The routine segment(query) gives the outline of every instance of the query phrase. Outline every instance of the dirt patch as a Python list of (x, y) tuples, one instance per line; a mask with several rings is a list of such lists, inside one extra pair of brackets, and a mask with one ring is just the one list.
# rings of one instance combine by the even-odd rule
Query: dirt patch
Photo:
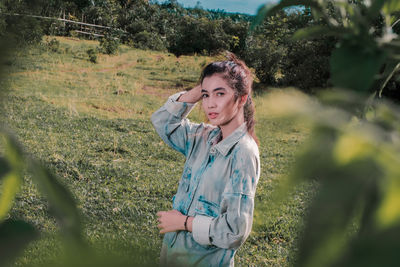
[(120, 70), (128, 68), (133, 66), (136, 65), (136, 62), (132, 63), (123, 64), (119, 66), (111, 68), (108, 68), (97, 70), (97, 72), (107, 72), (116, 70)]
[(136, 62), (132, 63), (123, 64), (119, 66), (108, 68), (101, 69), (97, 70), (93, 70), (92, 68), (86, 68), (74, 70), (60, 70), (60, 72), (68, 73), (75, 72), (79, 73), (96, 72), (102, 72), (100, 73), (115, 71), (125, 69), (133, 66), (136, 65)]
[(169, 88), (167, 89), (163, 89), (155, 87), (144, 85), (142, 88), (143, 93), (149, 95), (159, 96), (165, 98), (166, 98), (171, 95), (176, 91), (176, 89), (174, 90)]
[(64, 37), (65, 39), (74, 41), (79, 42), (81, 41), (81, 39), (72, 37)]
[[(114, 113), (134, 113), (133, 110), (120, 107), (113, 107), (101, 106), (94, 104), (89, 104), (89, 106), (95, 109), (100, 110), (101, 110)], [(143, 112), (139, 112), (140, 115)]]

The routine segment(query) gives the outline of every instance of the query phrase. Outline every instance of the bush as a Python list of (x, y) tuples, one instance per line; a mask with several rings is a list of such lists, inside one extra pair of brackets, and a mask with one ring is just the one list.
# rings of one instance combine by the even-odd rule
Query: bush
[(149, 32), (145, 30), (134, 35), (133, 40), (133, 46), (140, 49), (149, 49), (154, 50), (161, 51), (166, 49), (165, 43), (157, 33)]
[(99, 49), (102, 53), (110, 55), (112, 54), (116, 54), (118, 50), (119, 46), (119, 40), (113, 37), (109, 36), (106, 36), (100, 40), (100, 49)]
[(261, 83), (271, 86), (287, 87), (288, 86), (295, 86), (307, 92), (313, 92), (314, 88), (323, 88), (327, 87), (329, 78), (329, 58), (335, 43), (335, 38), (324, 36), (307, 40), (299, 40), (295, 41), (291, 38), (294, 32), (300, 28), (315, 24), (311, 18), (309, 11), (305, 10), (304, 12), (292, 13), (288, 14), (284, 12), (280, 12), (274, 16), (266, 18), (261, 24), (257, 26), (252, 34), (247, 38), (244, 58), (250, 67), (254, 68), (257, 76)]
[(10, 40), (12, 42), (19, 46), (36, 44), (40, 43), (44, 34), (42, 26), (39, 20), (34, 18), (26, 17), (8, 16), (5, 21), (7, 25), (6, 28), (6, 34)]
[(67, 34), (66, 29), (66, 28), (63, 23), (64, 22), (58, 21), (53, 21), (49, 26), (47, 30), (47, 34), (55, 36), (55, 35), (59, 36), (63, 36)]
[(185, 16), (186, 17), (181, 17), (177, 24), (176, 28), (172, 29), (167, 35), (168, 45), (169, 43), (168, 50), (178, 56), (186, 54), (216, 54), (221, 51), (230, 49), (230, 45), (232, 42), (232, 36), (225, 33), (221, 21), (217, 20), (212, 21), (205, 18), (197, 19)]
[(89, 59), (89, 61), (93, 63), (97, 63), (97, 54), (95, 49), (91, 48), (86, 51), (88, 55)]
[(47, 48), (53, 52), (59, 52), (60, 47), (60, 43), (56, 38), (52, 38), (52, 39), (46, 42), (46, 44)]

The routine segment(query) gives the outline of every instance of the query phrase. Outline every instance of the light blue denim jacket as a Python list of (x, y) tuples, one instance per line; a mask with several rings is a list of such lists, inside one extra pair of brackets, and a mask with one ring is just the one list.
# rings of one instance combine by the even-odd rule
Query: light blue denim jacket
[(186, 159), (184, 169), (177, 192), (173, 199), (173, 208), (186, 215), (194, 217), (192, 232), (182, 231), (167, 233), (164, 237), (160, 260), (161, 266), (233, 266), (235, 252), (246, 239), (250, 233), (252, 224), (255, 192), (260, 173), (259, 154), (258, 147), (253, 138), (248, 134), (245, 123), (223, 140), (218, 142), (221, 134), (220, 128), (203, 123), (199, 124), (190, 122), (186, 117), (195, 105), (177, 101), (178, 97), (184, 92), (180, 92), (170, 97), (164, 105), (152, 115), (152, 122), (159, 135), (169, 146), (185, 155)]

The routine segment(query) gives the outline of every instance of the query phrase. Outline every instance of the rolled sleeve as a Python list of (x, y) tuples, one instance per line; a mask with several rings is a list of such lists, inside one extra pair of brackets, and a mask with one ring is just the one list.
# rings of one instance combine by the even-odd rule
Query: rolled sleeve
[(192, 123), (185, 117), (188, 115), (195, 105), (196, 104), (176, 101), (184, 92), (179, 92), (169, 97), (165, 104), (158, 110), (152, 114), (151, 120), (157, 132), (164, 141), (174, 149), (180, 152), (186, 156), (190, 146), (188, 142), (190, 133), (195, 132), (199, 125), (200, 124)]
[(211, 245), (209, 234), (210, 226), (213, 218), (211, 217), (200, 215), (196, 215), (194, 218), (192, 226), (192, 231), (194, 240), (198, 243), (202, 245)]
[(185, 118), (195, 106), (195, 104), (185, 102), (181, 102), (177, 101), (180, 96), (186, 92), (184, 91), (175, 94), (169, 97), (165, 105), (166, 110), (171, 114), (178, 117), (183, 118)]

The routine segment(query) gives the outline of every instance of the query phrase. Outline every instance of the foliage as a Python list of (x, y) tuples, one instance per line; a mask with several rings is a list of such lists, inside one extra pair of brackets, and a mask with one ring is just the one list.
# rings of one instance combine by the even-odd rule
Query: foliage
[(46, 42), (46, 44), (47, 48), (53, 52), (59, 52), (60, 50), (60, 43), (56, 38), (52, 38)]
[[(337, 48), (334, 50), (330, 59), (330, 71), (332, 84), (337, 87), (346, 88), (359, 91), (367, 91), (373, 85), (375, 78), (383, 68), (382, 81), (376, 90), (381, 92), (385, 86), (384, 81), (392, 76), (400, 67), (398, 64), (398, 56), (400, 53), (399, 39), (391, 27), (391, 25), (397, 16), (392, 15), (400, 9), (393, 1), (358, 1), (355, 3), (344, 1), (323, 2), (319, 1), (294, 1), (288, 0), (282, 1), (276, 6), (269, 9), (265, 6), (266, 11), (271, 14), (282, 8), (294, 5), (302, 5), (311, 6), (313, 13), (314, 19), (323, 21), (325, 25), (317, 25), (297, 31), (294, 37), (295, 39), (304, 38), (311, 38), (322, 34), (327, 35), (334, 36), (338, 39)], [(378, 32), (376, 26), (376, 22), (381, 15), (383, 18), (382, 32)], [(261, 9), (260, 14), (262, 15), (264, 9)]]
[(34, 18), (25, 17), (7, 16), (5, 22), (6, 20), (7, 25), (5, 34), (10, 41), (10, 42), (14, 43), (19, 46), (38, 44), (42, 40), (43, 34), (43, 30), (40, 21)]
[[(318, 181), (318, 191), (307, 214), (305, 229), (298, 244), (299, 250), (296, 266), (397, 266), (400, 232), (400, 179), (400, 170), (397, 166), (400, 162), (400, 111), (398, 107), (383, 100), (375, 101), (365, 93), (371, 90), (383, 90), (385, 81), (393, 75), (399, 60), (400, 51), (398, 36), (393, 33), (388, 22), (393, 21), (392, 15), (399, 10), (400, 6), (393, 1), (358, 1), (351, 3), (344, 1), (323, 2), (319, 1), (283, 0), (275, 6), (264, 7), (260, 12), (259, 16), (271, 14), (278, 10), (289, 6), (302, 4), (310, 7), (316, 19), (322, 19), (326, 25), (319, 25), (305, 28), (295, 33), (295, 38), (308, 38), (328, 34), (338, 38), (338, 43), (330, 58), (330, 70), (333, 85), (349, 91), (333, 90), (321, 91), (315, 99), (295, 91), (284, 93), (273, 93), (267, 103), (267, 112), (273, 116), (296, 119), (311, 124), (310, 139), (302, 149), (297, 158), (286, 184), (279, 193), (284, 194), (304, 181)], [(382, 32), (377, 33), (372, 22), (381, 15), (384, 19)], [(383, 68), (382, 77), (374, 84), (375, 78)]]
[(15, 197), (21, 186), (23, 179), (23, 169), (28, 167), (33, 175), (33, 177), (44, 194), (47, 196), (53, 212), (58, 221), (65, 236), (68, 240), (68, 244), (74, 246), (79, 250), (83, 245), (81, 237), (81, 231), (79, 215), (69, 191), (59, 184), (56, 178), (49, 172), (39, 164), (31, 160), (24, 155), (18, 143), (11, 134), (7, 132), (4, 128), (1, 128), (1, 147), (4, 152), (0, 158), (1, 166), (2, 193), (0, 200), (0, 243), (2, 256), (0, 264), (13, 260), (29, 242), (38, 237), (38, 233), (34, 226), (27, 222), (19, 220), (6, 219), (14, 201)]
[(133, 46), (140, 49), (149, 49), (157, 51), (160, 51), (165, 50), (165, 44), (158, 34), (152, 33), (150, 33), (145, 30), (134, 35), (133, 40)]
[(181, 18), (175, 28), (176, 34), (167, 36), (169, 45), (169, 51), (178, 56), (184, 54), (202, 53), (215, 54), (221, 50), (225, 50), (229, 48), (229, 38), (223, 30), (221, 21), (210, 21), (204, 18), (198, 19), (190, 17), (181, 17)]
[(291, 40), (292, 34), (300, 28), (316, 24), (312, 19), (310, 10), (306, 9), (302, 11), (294, 11), (289, 13), (282, 11), (276, 13), (262, 20), (257, 26), (253, 26), (251, 32), (246, 41), (246, 46), (244, 52), (244, 58), (249, 65), (253, 67), (260, 82), (272, 86), (295, 86), (309, 92), (316, 88), (322, 88), (327, 86), (329, 75), (329, 57), (333, 48), (334, 41), (333, 38), (319, 37), (312, 40)]
[[(326, 92), (321, 94), (318, 102), (297, 92), (289, 94), (275, 93), (266, 104), (271, 115), (289, 116), (311, 123), (313, 128), (309, 141), (299, 154), (290, 175), (286, 190), (308, 180), (317, 180), (319, 184), (317, 194), (306, 217), (306, 226), (299, 244), (300, 249), (297, 261), (297, 266), (329, 266), (336, 264), (343, 266), (361, 265), (366, 266), (374, 266), (380, 262), (386, 266), (395, 266), (397, 262), (398, 243), (393, 241), (399, 238), (400, 211), (397, 204), (400, 187), (399, 180), (400, 174), (397, 165), (400, 161), (399, 133), (400, 127), (399, 123), (400, 113), (398, 108), (384, 102), (374, 104), (376, 113), (367, 120), (359, 120), (350, 112), (356, 107), (362, 108), (366, 100), (347, 92)], [(392, 239), (384, 240), (379, 236), (386, 236), (390, 233)], [(339, 104), (343, 109), (338, 109)]]
[(89, 61), (93, 63), (97, 63), (97, 53), (95, 49), (91, 48), (86, 51), (88, 55), (89, 59)]
[(107, 35), (100, 40), (100, 51), (105, 54), (112, 55), (117, 53), (118, 51), (119, 44), (119, 40), (114, 37), (111, 35)]

